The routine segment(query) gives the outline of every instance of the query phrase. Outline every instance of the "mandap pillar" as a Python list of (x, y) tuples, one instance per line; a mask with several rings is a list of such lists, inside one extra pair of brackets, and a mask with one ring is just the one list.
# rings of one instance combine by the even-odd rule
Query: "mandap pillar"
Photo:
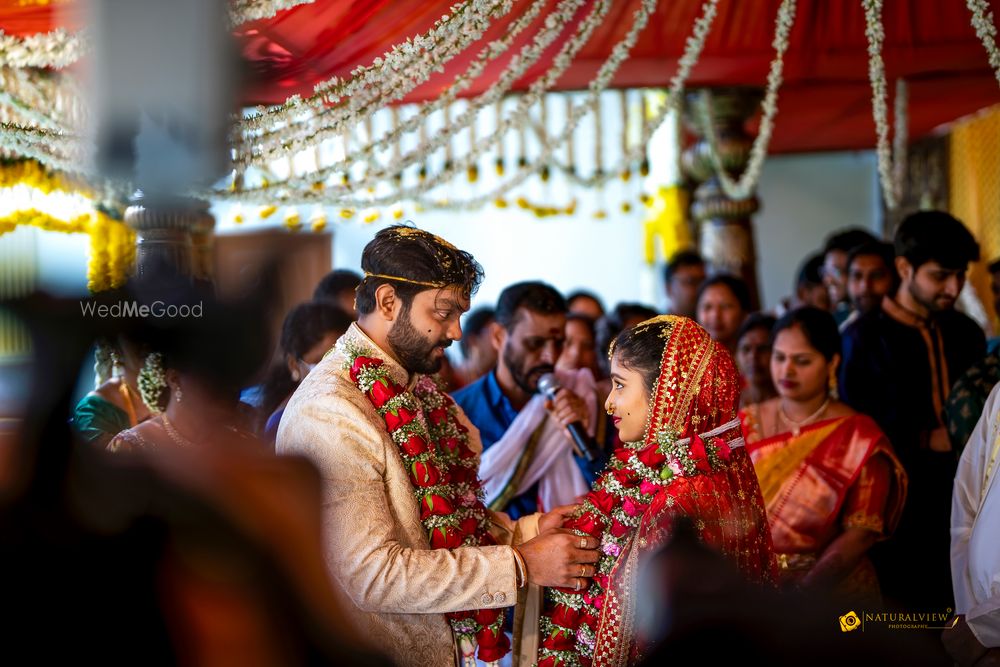
[(137, 242), (135, 275), (140, 278), (161, 273), (165, 270), (200, 281), (211, 282), (213, 275), (213, 259), (212, 250), (215, 220), (208, 210), (208, 203), (200, 200), (178, 199), (162, 202), (148, 202), (139, 193), (125, 212), (125, 222), (137, 232)]
[[(684, 123), (697, 140), (682, 152), (681, 165), (684, 174), (696, 183), (691, 208), (691, 215), (699, 231), (700, 252), (707, 262), (710, 276), (721, 273), (735, 275), (744, 279), (749, 287), (754, 308), (758, 308), (760, 303), (757, 281), (755, 244), (751, 217), (761, 206), (756, 195), (740, 200), (729, 199), (724, 193), (711, 164), (709, 149), (700, 120), (694, 110), (701, 92), (693, 89), (686, 96), (684, 107)], [(753, 138), (745, 129), (746, 122), (758, 111), (763, 92), (759, 88), (732, 87), (713, 89), (709, 113), (718, 140), (717, 149), (723, 165), (730, 174), (736, 176), (742, 173), (748, 161)]]

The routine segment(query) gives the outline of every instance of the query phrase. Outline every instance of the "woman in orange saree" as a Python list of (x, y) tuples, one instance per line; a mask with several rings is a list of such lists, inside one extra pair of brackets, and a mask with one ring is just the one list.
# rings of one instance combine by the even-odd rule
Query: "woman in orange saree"
[(906, 492), (906, 476), (889, 442), (872, 419), (835, 400), (836, 367), (839, 361), (840, 337), (831, 314), (809, 306), (788, 313), (773, 327), (771, 371), (780, 396), (749, 407), (741, 413), (748, 451), (755, 467), (764, 499), (782, 584), (799, 587), (826, 586), (847, 597), (878, 601), (878, 581), (866, 552), (877, 540), (889, 536), (900, 518)]
[(642, 558), (670, 540), (677, 519), (689, 518), (701, 542), (723, 553), (750, 581), (773, 583), (773, 560), (766, 517), (754, 470), (745, 449), (737, 413), (739, 378), (730, 354), (698, 324), (684, 317), (662, 316), (641, 323), (619, 335), (612, 347), (611, 366), (612, 390), (605, 405), (623, 441), (577, 512), (562, 527), (600, 540), (602, 556), (596, 566), (582, 566), (577, 588), (547, 589), (545, 608), (538, 626), (537, 667), (622, 667), (640, 662), (645, 643), (636, 626), (639, 570)]

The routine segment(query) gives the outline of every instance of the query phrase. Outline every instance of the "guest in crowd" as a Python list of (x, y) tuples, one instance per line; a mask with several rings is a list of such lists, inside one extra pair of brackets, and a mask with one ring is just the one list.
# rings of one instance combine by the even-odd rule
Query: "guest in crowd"
[[(146, 344), (150, 352), (145, 363), (144, 378), (138, 384), (142, 398), (156, 415), (137, 426), (121, 432), (110, 441), (107, 448), (111, 452), (175, 451), (216, 447), (224, 449), (237, 444), (259, 449), (260, 443), (252, 434), (252, 417), (239, 400), (241, 387), (255, 374), (266, 354), (267, 343), (262, 335), (255, 335), (236, 327), (245, 321), (238, 312), (228, 312), (221, 304), (211, 303), (202, 306), (211, 311), (203, 317), (185, 321), (168, 321), (149, 328)], [(176, 298), (185, 292), (165, 293), (165, 298)]]
[(459, 382), (458, 388), (463, 387), (477, 380), (494, 368), (497, 358), (497, 353), (493, 345), (492, 336), (492, 327), (495, 320), (495, 310), (490, 307), (479, 307), (469, 312), (465, 317), (462, 327), (463, 335), (458, 344), (462, 355), (462, 363), (456, 367), (457, 378)]
[[(584, 368), (592, 373), (596, 381), (596, 391), (599, 398), (605, 397), (610, 393), (612, 386), (611, 381), (604, 372), (600, 363), (594, 321), (585, 316), (569, 312), (566, 324), (566, 339), (563, 350), (556, 364), (557, 371), (577, 371)], [(616, 441), (617, 435), (611, 416), (600, 412), (595, 428), (595, 441), (607, 452), (613, 451), (620, 443)]]
[(606, 377), (610, 375), (609, 351), (612, 342), (622, 331), (650, 318), (655, 317), (658, 313), (651, 307), (638, 303), (623, 303), (618, 304), (608, 313), (595, 323), (595, 331), (598, 350), (598, 361), (601, 371), (601, 376)]
[(664, 282), (667, 296), (670, 304), (668, 313), (689, 317), (693, 319), (695, 315), (699, 288), (706, 278), (706, 266), (703, 258), (694, 250), (684, 250), (676, 253), (669, 259), (664, 268)]
[(752, 309), (750, 293), (746, 283), (738, 277), (726, 275), (719, 275), (705, 281), (698, 292), (697, 303), (697, 320), (710, 334), (714, 339), (721, 343), (733, 354), (736, 350), (737, 334), (742, 323)]
[(566, 299), (569, 314), (580, 314), (588, 317), (595, 322), (606, 313), (602, 302), (598, 296), (590, 291), (582, 290), (578, 290), (569, 294)]
[(588, 369), (597, 380), (602, 374), (597, 361), (598, 355), (594, 320), (584, 315), (571, 312), (566, 316), (565, 341), (562, 352), (556, 363), (556, 368), (569, 371), (575, 371), (581, 369)]
[(772, 380), (770, 368), (771, 352), (771, 331), (776, 321), (775, 317), (767, 313), (759, 312), (750, 315), (741, 326), (737, 335), (737, 346), (735, 358), (743, 383), (740, 401), (741, 407), (766, 401), (776, 396), (777, 392)]
[(792, 307), (811, 306), (829, 311), (831, 308), (830, 293), (823, 279), (823, 267), (824, 257), (822, 253), (818, 253), (809, 257), (803, 262), (798, 271), (795, 292), (795, 298)]
[[(1000, 337), (987, 342), (988, 351), (985, 357), (973, 365), (956, 381), (949, 394), (945, 408), (945, 421), (952, 445), (959, 453), (964, 448), (984, 408), (986, 400), (993, 388), (1000, 380), (1000, 345), (995, 344)], [(994, 297), (994, 311), (1000, 318), (1000, 259), (989, 266), (992, 277), (992, 289)]]
[[(4, 615), (4, 657), (29, 656), (38, 664), (64, 664), (75, 660), (91, 664), (314, 664), (389, 665), (388, 661), (358, 650), (359, 637), (346, 625), (321, 553), (319, 509), (322, 503), (317, 472), (303, 460), (255, 454), (251, 448), (198, 447), (181, 450), (145, 450), (142, 456), (108, 456), (92, 447), (80, 447), (65, 418), (83, 360), (95, 336), (116, 339), (123, 319), (81, 317), (79, 300), (63, 302), (36, 296), (23, 301), (20, 312), (32, 336), (31, 396), (17, 440), (4, 449), (3, 502), (0, 511), (0, 551), (5, 555), (0, 584), (9, 613)], [(237, 367), (210, 358), (230, 355), (251, 373), (268, 348), (250, 344), (262, 315), (234, 319), (226, 337), (199, 336), (197, 343), (216, 342), (204, 351), (203, 374), (224, 373), (228, 386)], [(106, 293), (92, 298), (105, 306), (132, 295)], [(58, 641), (53, 641), (52, 627), (60, 627)]]
[(313, 301), (330, 301), (336, 305), (353, 319), (357, 318), (357, 312), (355, 306), (355, 296), (356, 290), (361, 281), (361, 276), (352, 270), (338, 269), (330, 272), (321, 280), (315, 289), (313, 295)]
[(260, 429), (263, 441), (273, 444), (285, 406), (297, 386), (333, 346), (337, 339), (345, 333), (352, 321), (351, 316), (329, 301), (311, 301), (297, 305), (289, 312), (284, 321), (280, 341), (280, 359), (271, 369), (262, 386), (258, 421), (263, 422)]
[(875, 541), (890, 536), (899, 520), (906, 495), (906, 476), (889, 442), (873, 420), (837, 400), (833, 394), (842, 341), (831, 313), (805, 306), (783, 316), (773, 328), (773, 347), (770, 368), (779, 396), (745, 409), (741, 414), (749, 452), (759, 478), (783, 582), (803, 587), (827, 587), (868, 602), (878, 602), (879, 591), (876, 573), (866, 554)]
[(993, 388), (960, 460), (954, 486), (951, 521), (951, 572), (956, 605), (956, 620), (941, 636), (946, 648), (956, 663), (961, 666), (1000, 664), (1000, 552), (997, 548), (996, 538), (1000, 528), (1000, 492), (995, 481), (1000, 461), (996, 453), (1000, 445), (1000, 388)]
[(882, 300), (898, 287), (895, 269), (895, 253), (892, 245), (884, 242), (871, 242), (856, 247), (848, 254), (847, 269), (847, 291), (852, 310), (851, 314), (841, 325), (841, 331), (862, 314), (876, 310), (881, 306)]
[(921, 211), (904, 218), (895, 235), (895, 266), (901, 282), (893, 297), (884, 299), (880, 308), (861, 316), (843, 332), (843, 361), (840, 372), (840, 388), (844, 401), (858, 411), (873, 417), (889, 438), (910, 479), (910, 499), (893, 539), (876, 546), (872, 554), (885, 595), (910, 608), (943, 609), (953, 606), (948, 570), (949, 504), (957, 459), (941, 417), (951, 384), (985, 354), (985, 336), (976, 323), (953, 307), (965, 282), (968, 264), (979, 258), (979, 245), (961, 222), (941, 211)]
[[(505, 512), (515, 519), (536, 512), (571, 503), (586, 492), (603, 465), (603, 459), (590, 463), (578, 452), (565, 427), (572, 422), (583, 423), (593, 435), (597, 417), (598, 398), (592, 374), (588, 371), (560, 372), (554, 367), (563, 350), (566, 337), (566, 303), (560, 293), (545, 283), (530, 281), (508, 286), (498, 297), (493, 339), (498, 355), (496, 368), (477, 381), (454, 394), (454, 399), (479, 431), (484, 449), (480, 467), (487, 503), (492, 510)], [(539, 379), (547, 373), (555, 373), (561, 388), (553, 402), (538, 393)]]
[(823, 253), (823, 280), (829, 292), (832, 311), (839, 325), (850, 315), (851, 307), (847, 291), (847, 262), (850, 251), (861, 245), (878, 241), (873, 235), (863, 229), (854, 227), (845, 229), (832, 234), (825, 243)]
[[(991, 275), (991, 290), (993, 298), (994, 311), (997, 318), (1000, 318), (1000, 258), (998, 258), (989, 265), (988, 270)], [(1000, 350), (1000, 331), (995, 331), (996, 335), (988, 341), (988, 350), (993, 351)]]
[(149, 418), (152, 414), (141, 399), (138, 389), (138, 375), (144, 359), (140, 344), (130, 336), (119, 335), (112, 340), (103, 339), (96, 346), (97, 366), (101, 367), (97, 374), (100, 381), (97, 387), (80, 401), (75, 408), (72, 422), (75, 430), (84, 440), (103, 450), (113, 437), (122, 431), (135, 426)]

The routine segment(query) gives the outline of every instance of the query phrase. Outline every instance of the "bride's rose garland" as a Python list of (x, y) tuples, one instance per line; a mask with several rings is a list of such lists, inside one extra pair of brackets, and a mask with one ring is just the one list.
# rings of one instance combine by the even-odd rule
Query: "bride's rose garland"
[[(489, 511), (484, 507), (478, 474), (478, 457), (468, 444), (468, 429), (459, 420), (457, 407), (434, 377), (422, 375), (410, 392), (394, 382), (382, 359), (373, 356), (373, 350), (347, 345), (345, 366), (353, 383), (364, 393), (383, 420), (407, 468), (431, 547), (435, 549), (493, 545), (495, 541), (489, 531)], [(478, 658), (485, 662), (496, 662), (510, 651), (510, 642), (502, 628), (503, 616), (501, 609), (481, 609), (446, 614), (468, 664), (478, 645)]]
[(584, 500), (579, 516), (563, 524), (577, 534), (599, 539), (601, 555), (590, 588), (578, 592), (568, 589), (550, 589), (548, 593), (549, 608), (540, 620), (541, 644), (538, 667), (588, 667), (592, 662), (601, 610), (611, 581), (611, 575), (620, 555), (627, 549), (641, 522), (643, 514), (658, 493), (679, 477), (692, 477), (725, 467), (730, 457), (730, 446), (720, 437), (706, 442), (696, 435), (690, 441), (677, 439), (673, 432), (660, 431), (653, 443), (646, 445), (640, 442), (627, 443), (616, 450), (611, 462)]

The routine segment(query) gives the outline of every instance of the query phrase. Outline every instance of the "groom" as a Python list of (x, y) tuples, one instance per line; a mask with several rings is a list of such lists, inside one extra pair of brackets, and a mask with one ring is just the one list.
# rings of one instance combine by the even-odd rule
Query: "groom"
[(481, 280), (482, 269), (469, 254), (426, 232), (402, 225), (382, 229), (363, 251), (362, 266), (365, 276), (357, 291), (358, 320), (296, 390), (286, 409), (277, 436), (278, 453), (304, 453), (316, 463), (324, 480), (324, 537), (330, 571), (344, 595), (346, 611), (361, 633), (401, 665), (451, 667), (463, 656), (495, 662), (510, 650), (502, 628), (502, 609), (516, 603), (519, 590), (529, 584), (582, 589), (595, 571), (597, 540), (581, 538), (559, 528), (565, 508), (515, 521), (483, 507), (476, 472), (482, 442), (463, 413), (429, 375), (440, 369), (446, 347), (461, 337), (459, 322)]

